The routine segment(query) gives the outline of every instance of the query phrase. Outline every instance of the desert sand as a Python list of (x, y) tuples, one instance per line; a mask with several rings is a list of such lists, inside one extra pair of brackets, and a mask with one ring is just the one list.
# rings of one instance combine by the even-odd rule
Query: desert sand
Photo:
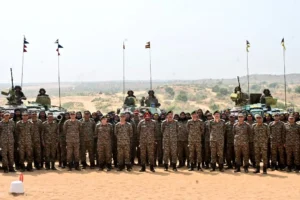
[(16, 196), (9, 194), (9, 189), (11, 181), (18, 180), (20, 173), (0, 174), (0, 200), (13, 199), (55, 200), (64, 199), (88, 199), (88, 200), (101, 199), (176, 199), (180, 200), (185, 199), (229, 199), (233, 200), (238, 199), (290, 199), (300, 199), (300, 174), (282, 172), (278, 171), (273, 172), (269, 171), (267, 175), (260, 174), (256, 175), (252, 173), (253, 169), (250, 169), (250, 174), (240, 173), (236, 174), (231, 170), (227, 170), (225, 173), (204, 171), (200, 172), (196, 171), (190, 172), (185, 168), (180, 169), (175, 173), (171, 171), (165, 173), (162, 168), (157, 168), (155, 173), (151, 173), (148, 168), (146, 173), (138, 173), (139, 167), (135, 166), (133, 172), (117, 172), (114, 170), (109, 172), (86, 169), (79, 172), (75, 171), (69, 172), (67, 170), (49, 171), (44, 170), (24, 173), (24, 182), (25, 194)]

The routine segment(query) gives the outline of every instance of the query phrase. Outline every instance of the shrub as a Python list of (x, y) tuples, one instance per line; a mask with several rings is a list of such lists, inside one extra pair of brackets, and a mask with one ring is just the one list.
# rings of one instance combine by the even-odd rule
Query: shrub
[(187, 93), (183, 91), (180, 91), (176, 98), (177, 101), (187, 102), (188, 100)]

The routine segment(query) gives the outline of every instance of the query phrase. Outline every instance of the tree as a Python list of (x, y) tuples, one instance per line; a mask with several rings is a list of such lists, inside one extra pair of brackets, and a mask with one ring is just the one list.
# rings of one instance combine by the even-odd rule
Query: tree
[(169, 96), (173, 98), (175, 94), (174, 90), (172, 90), (174, 89), (170, 87), (166, 87), (165, 90), (165, 91)]
[(211, 112), (215, 111), (219, 109), (219, 105), (215, 104), (210, 104), (209, 109), (210, 107)]
[(295, 88), (295, 92), (299, 94), (300, 92), (300, 86), (298, 86)]
[(212, 92), (218, 93), (220, 91), (220, 87), (217, 85), (216, 85), (212, 88)]
[(267, 87), (272, 88), (276, 88), (278, 85), (279, 84), (275, 82), (268, 85), (270, 86)]
[(229, 94), (229, 93), (228, 89), (224, 88), (220, 88), (219, 93), (223, 96), (225, 96)]
[(186, 92), (184, 91), (180, 91), (176, 98), (177, 101), (187, 102), (188, 101), (188, 97)]

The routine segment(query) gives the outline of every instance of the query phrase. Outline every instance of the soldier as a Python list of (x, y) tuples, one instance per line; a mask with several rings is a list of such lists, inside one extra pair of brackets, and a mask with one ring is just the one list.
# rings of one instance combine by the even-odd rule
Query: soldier
[(241, 113), (239, 113), (238, 116), (238, 122), (234, 124), (233, 128), (234, 142), (235, 158), (236, 168), (235, 173), (240, 172), (240, 168), (242, 164), (241, 160), (243, 156), (244, 165), (244, 169), (245, 173), (248, 173), (249, 161), (249, 137), (251, 133), (251, 128), (249, 124), (244, 121), (245, 116)]
[(4, 172), (5, 173), (11, 172), (15, 172), (13, 165), (14, 165), (14, 138), (15, 124), (13, 121), (8, 118), (10, 118), (10, 114), (7, 110), (4, 114), (4, 118), (0, 123), (0, 142), (2, 150), (2, 161)]
[[(165, 171), (168, 171), (168, 161), (170, 160), (173, 167), (173, 171), (177, 171), (176, 162), (177, 164), (177, 147), (178, 127), (178, 123), (173, 117), (173, 112), (171, 111), (170, 110), (167, 114), (167, 119), (163, 121), (161, 127), (161, 131), (163, 135), (163, 155), (164, 165)], [(171, 154), (171, 158), (170, 156)]]
[(20, 164), (21, 172), (23, 172), (25, 171), (25, 167), (24, 163), (25, 159), (25, 155), (26, 155), (27, 161), (27, 169), (28, 171), (32, 171), (33, 153), (33, 141), (32, 124), (33, 123), (28, 120), (28, 113), (24, 111), (22, 114), (22, 120), (18, 121), (16, 125), (16, 134), (18, 139), (18, 143), (20, 160)]
[(211, 159), (211, 163), (212, 167), (211, 171), (215, 171), (216, 167), (216, 162), (217, 156), (219, 159), (219, 163), (218, 161), (219, 166), (219, 170), (220, 172), (224, 172), (223, 165), (223, 159), (224, 143), (225, 127), (225, 123), (224, 121), (220, 119), (220, 115), (219, 111), (215, 111), (213, 117), (214, 115), (214, 119), (209, 121), (209, 127), (208, 127), (210, 135), (210, 139)]
[(126, 93), (129, 95), (125, 98), (124, 105), (125, 106), (135, 106), (136, 104), (136, 97), (134, 96), (134, 92), (131, 90), (130, 90)]
[(177, 144), (177, 148), (179, 164), (178, 168), (185, 166), (185, 162), (187, 158), (187, 164), (189, 167), (189, 154), (188, 139), (187, 122), (186, 118), (186, 114), (183, 112), (181, 112), (180, 115), (178, 122), (178, 133)]
[(146, 168), (146, 160), (147, 156), (149, 158), (150, 166), (150, 171), (155, 172), (154, 167), (154, 149), (155, 145), (156, 127), (156, 123), (155, 121), (151, 119), (151, 114), (147, 112), (144, 115), (144, 120), (141, 120), (138, 125), (137, 130), (137, 134), (140, 142), (139, 143), (140, 150), (141, 154), (140, 153), (141, 159), (141, 164), (142, 168), (141, 168), (140, 172), (145, 172)]
[(277, 159), (279, 156), (279, 163), (278, 161), (279, 167), (282, 171), (284, 168), (284, 146), (283, 148), (284, 142), (284, 138), (285, 128), (284, 123), (279, 120), (279, 115), (277, 112), (274, 116), (274, 121), (270, 123), (269, 128), (270, 128), (270, 132), (271, 150), (271, 155), (272, 163), (271, 167), (273, 172), (277, 166)]
[(44, 106), (47, 111), (48, 109), (48, 107), (51, 106), (51, 99), (50, 99), (48, 94), (46, 94), (46, 90), (44, 88), (40, 88), (39, 93), (37, 96), (36, 101), (36, 103), (38, 103)]
[[(249, 137), (249, 156), (251, 163), (254, 168), (256, 167), (254, 152), (254, 148), (253, 135), (251, 130), (251, 133)], [(253, 119), (253, 117), (250, 113), (249, 115), (248, 113), (246, 122), (250, 125), (250, 126), (252, 130), (252, 125), (255, 123)]]
[(234, 157), (234, 136), (233, 127), (235, 123), (235, 118), (234, 114), (231, 114), (229, 117), (229, 121), (225, 124), (226, 128), (225, 136), (226, 140), (226, 157), (227, 169), (233, 169)]
[(156, 143), (155, 148), (155, 162), (154, 166), (156, 166), (156, 158), (158, 161), (158, 165), (161, 166), (162, 164), (163, 155), (162, 150), (162, 138), (161, 125), (161, 121), (159, 116), (156, 112), (153, 116), (154, 121), (155, 119), (156, 124), (156, 128), (155, 145)]
[(194, 111), (190, 114), (192, 114), (192, 119), (188, 120), (187, 125), (188, 145), (189, 151), (190, 167), (189, 171), (193, 171), (195, 166), (195, 156), (197, 159), (197, 167), (198, 171), (202, 171), (200, 164), (202, 161), (202, 152), (201, 154), (202, 146), (202, 136), (204, 133), (204, 122), (201, 120), (199, 118), (196, 111)]
[(127, 170), (127, 171), (131, 171), (130, 156), (130, 143), (133, 133), (133, 129), (131, 124), (127, 122), (126, 123), (125, 113), (121, 113), (120, 116), (120, 122), (115, 125), (115, 134), (117, 141), (117, 145), (118, 165), (118, 171), (122, 171), (124, 168), (124, 161), (125, 159), (125, 163)]
[(111, 171), (112, 151), (112, 143), (113, 129), (113, 125), (109, 123), (108, 122), (109, 116), (102, 116), (99, 123), (96, 125), (95, 132), (95, 138), (97, 138), (97, 146), (99, 165), (99, 169), (101, 172), (104, 168), (105, 162), (107, 166), (107, 171)]
[(285, 125), (285, 145), (287, 157), (287, 172), (291, 172), (292, 168), (292, 154), (294, 157), (294, 163), (296, 166), (296, 172), (299, 172), (300, 165), (299, 156), (300, 135), (299, 123), (298, 125), (297, 123), (296, 125), (294, 116), (292, 114), (288, 116), (288, 121)]
[(37, 170), (40, 170), (41, 168), (41, 148), (41, 139), (42, 125), (42, 121), (38, 119), (37, 114), (34, 110), (32, 113), (32, 117), (30, 121), (32, 122), (32, 126), (33, 142), (33, 149), (34, 165)]
[(66, 135), (67, 151), (67, 158), (69, 170), (70, 171), (72, 170), (72, 166), (73, 156), (74, 156), (75, 165), (75, 169), (79, 171), (80, 171), (79, 162), (80, 152), (79, 154), (80, 138), (80, 122), (76, 119), (76, 115), (74, 111), (73, 111), (71, 112), (70, 113), (70, 119), (65, 122), (64, 125), (63, 130)]
[(50, 169), (50, 162), (51, 164), (51, 168), (52, 170), (56, 170), (55, 165), (55, 156), (58, 144), (58, 125), (54, 119), (53, 117), (53, 113), (48, 113), (48, 116), (47, 121), (43, 123), (42, 139), (44, 148), (45, 148), (46, 170), (48, 170)]
[(206, 115), (207, 121), (205, 121), (205, 128), (204, 135), (205, 155), (205, 159), (204, 157), (205, 163), (205, 168), (208, 169), (209, 169), (210, 157), (211, 157), (210, 144), (210, 135), (209, 128), (210, 120), (212, 120), (212, 115), (211, 113), (207, 113)]
[(155, 97), (154, 92), (153, 90), (149, 90), (148, 93), (149, 96), (145, 99), (145, 103), (147, 107), (159, 107), (160, 105), (160, 103), (159, 103), (157, 98)]
[(80, 142), (81, 148), (80, 146), (81, 154), (81, 160), (83, 167), (83, 169), (86, 169), (87, 165), (86, 160), (86, 151), (88, 151), (90, 163), (90, 168), (93, 169), (94, 169), (95, 166), (93, 146), (94, 133), (95, 129), (95, 123), (93, 119), (91, 118), (90, 117), (90, 112), (88, 111), (84, 111), (84, 118), (80, 120), (81, 124), (80, 125), (81, 129), (80, 130)]
[(67, 165), (67, 152), (66, 145), (66, 135), (63, 129), (63, 128), (65, 121), (69, 119), (69, 112), (65, 113), (60, 121), (59, 120), (58, 127), (58, 134), (59, 150), (60, 155), (59, 156), (60, 159), (59, 159), (61, 163), (61, 167), (64, 169)]
[(268, 162), (267, 158), (268, 144), (270, 133), (268, 125), (263, 123), (263, 119), (261, 115), (257, 114), (255, 115), (256, 123), (252, 125), (252, 130), (254, 138), (255, 162), (256, 160), (256, 171), (253, 172), (256, 173), (260, 173), (260, 164), (261, 156), (262, 154), (263, 164), (263, 173), (266, 174), (267, 174), (267, 170)]
[(139, 164), (141, 163), (140, 156), (140, 150), (138, 146), (139, 140), (137, 136), (137, 131), (136, 131), (139, 121), (140, 121), (139, 116), (139, 111), (135, 109), (132, 122), (131, 121), (128, 115), (128, 119), (130, 123), (134, 124), (133, 130), (133, 135), (131, 143), (131, 163), (134, 164), (136, 163), (134, 161), (136, 157), (138, 158), (138, 162)]

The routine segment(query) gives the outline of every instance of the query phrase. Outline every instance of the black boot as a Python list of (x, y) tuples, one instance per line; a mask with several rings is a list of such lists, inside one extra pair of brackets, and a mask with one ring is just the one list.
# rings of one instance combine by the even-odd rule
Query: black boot
[(275, 171), (276, 163), (272, 163), (271, 166), (271, 170), (274, 171)]
[(267, 167), (265, 166), (263, 166), (263, 174), (267, 174)]
[(131, 164), (126, 164), (126, 168), (129, 173), (131, 170)]
[(50, 163), (48, 162), (47, 161), (45, 165), (46, 169), (46, 170), (50, 170)]
[(205, 162), (205, 169), (209, 169), (209, 162)]
[(15, 173), (17, 171), (15, 171), (13, 166), (10, 166), (9, 168), (9, 172), (11, 172)]
[(79, 164), (79, 162), (75, 162), (75, 170), (80, 171), (81, 171)]
[(200, 165), (200, 162), (198, 162), (197, 169), (199, 171), (203, 171)]
[(37, 170), (41, 170), (41, 164), (37, 162), (35, 166), (35, 167)]
[(82, 169), (86, 169), (87, 165), (87, 163), (86, 162), (82, 162)]
[(256, 170), (252, 173), (260, 173), (260, 166), (256, 166)]
[(190, 163), (190, 167), (189, 167), (188, 171), (194, 171), (194, 163)]
[(72, 171), (72, 162), (69, 162), (68, 165), (68, 171)]
[(63, 160), (61, 168), (64, 169), (67, 165), (68, 164), (64, 161)]
[(228, 165), (226, 169), (233, 169), (233, 166), (231, 162), (229, 163), (228, 164)]
[(285, 168), (284, 164), (279, 164), (279, 167), (281, 171), (284, 171)]
[(287, 168), (287, 172), (291, 172), (292, 170), (292, 168), (290, 164)]
[(235, 168), (234, 173), (242, 172), (240, 170), (240, 165), (236, 164), (236, 170)]
[(244, 172), (246, 173), (250, 172), (248, 170), (248, 166), (247, 164), (244, 168)]
[(174, 163), (172, 164), (173, 168), (174, 169), (172, 170), (176, 172), (177, 170), (176, 163)]
[(9, 171), (8, 167), (4, 166), (6, 167), (3, 167), (4, 173), (8, 173)]
[(28, 163), (27, 166), (27, 171), (32, 172), (33, 170), (33, 168), (32, 163)]
[(25, 164), (20, 164), (19, 167), (21, 172), (24, 172), (25, 170)]
[(179, 168), (183, 167), (183, 161), (179, 161), (179, 165), (176, 167)]
[(91, 161), (90, 164), (90, 169), (94, 169), (95, 167), (95, 161)]
[(111, 164), (107, 164), (107, 171), (111, 171), (112, 167)]
[(168, 171), (168, 164), (164, 164), (164, 171)]
[(57, 170), (55, 167), (55, 162), (51, 162), (51, 169), (53, 170)]
[(299, 173), (300, 166), (297, 165), (296, 168), (296, 173)]
[(224, 172), (224, 165), (223, 164), (219, 164), (219, 170), (220, 172)]
[(210, 169), (211, 172), (215, 171), (216, 167), (216, 163), (212, 163), (211, 166), (211, 171)]
[(119, 164), (117, 165), (118, 167), (117, 171), (122, 171), (123, 169), (123, 165)]
[(104, 169), (104, 163), (100, 163), (99, 166), (99, 171), (103, 171)]
[(155, 172), (154, 167), (154, 165), (150, 165), (150, 170), (151, 172)]
[(141, 172), (145, 172), (146, 170), (146, 166), (144, 165), (142, 165), (142, 168), (138, 171)]

